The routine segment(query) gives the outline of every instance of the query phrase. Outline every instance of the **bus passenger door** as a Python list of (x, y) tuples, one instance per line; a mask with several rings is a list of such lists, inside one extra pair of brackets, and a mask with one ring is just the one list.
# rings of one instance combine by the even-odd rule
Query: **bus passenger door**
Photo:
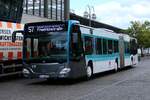
[(123, 36), (119, 36), (119, 49), (120, 61), (120, 68), (123, 68), (124, 66), (124, 61), (125, 63), (124, 59), (125, 61), (124, 54), (124, 40)]
[(70, 51), (69, 49), (70, 55), (70, 63), (69, 63), (72, 70), (71, 71), (71, 76), (74, 78), (80, 77), (85, 75), (86, 74), (85, 65), (85, 59), (83, 51), (83, 40), (82, 42), (80, 27), (77, 25), (73, 25), (71, 30), (70, 37), (70, 49), (69, 47)]
[(131, 58), (131, 65), (134, 65), (138, 63), (138, 58), (137, 51), (138, 45), (136, 39), (132, 38), (130, 41), (130, 54), (132, 55)]

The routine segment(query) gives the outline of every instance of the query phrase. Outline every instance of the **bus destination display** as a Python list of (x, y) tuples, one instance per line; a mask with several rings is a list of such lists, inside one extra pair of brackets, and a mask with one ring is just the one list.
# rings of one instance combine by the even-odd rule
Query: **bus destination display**
[(46, 25), (42, 25), (38, 24), (40, 25), (30, 25), (26, 27), (26, 31), (29, 33), (38, 33), (49, 32), (53, 32), (66, 31), (66, 25), (64, 24), (52, 24)]

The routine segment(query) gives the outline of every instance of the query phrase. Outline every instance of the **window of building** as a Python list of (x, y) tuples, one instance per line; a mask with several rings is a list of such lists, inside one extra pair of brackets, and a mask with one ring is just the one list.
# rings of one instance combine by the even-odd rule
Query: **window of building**
[(85, 42), (85, 54), (88, 55), (93, 54), (93, 38), (88, 36), (85, 36), (84, 40)]
[(1, 9), (0, 14), (0, 19), (6, 21), (20, 22), (21, 21), (22, 13), (23, 8), (22, 10), (23, 0), (0, 0), (0, 11)]
[(64, 18), (64, 14), (63, 16), (64, 12), (64, 0), (24, 0), (24, 13), (37, 16), (49, 18), (55, 20), (63, 20)]

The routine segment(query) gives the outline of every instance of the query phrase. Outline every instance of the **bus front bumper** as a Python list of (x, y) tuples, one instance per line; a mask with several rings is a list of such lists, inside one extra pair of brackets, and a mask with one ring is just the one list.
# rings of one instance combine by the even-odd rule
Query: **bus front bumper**
[(70, 72), (70, 68), (64, 68), (59, 71), (60, 72), (55, 72), (45, 73), (47, 74), (43, 73), (45, 74), (41, 73), (36, 73), (31, 70), (33, 69), (27, 68), (23, 68), (23, 73), (24, 77), (29, 78), (37, 78), (46, 79), (53, 78), (51, 79), (64, 78), (69, 78), (70, 74), (69, 76)]

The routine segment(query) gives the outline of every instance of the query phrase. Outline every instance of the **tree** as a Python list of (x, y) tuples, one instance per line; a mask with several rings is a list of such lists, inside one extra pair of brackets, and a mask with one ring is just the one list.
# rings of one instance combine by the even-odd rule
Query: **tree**
[(143, 23), (139, 21), (133, 21), (132, 20), (131, 25), (126, 31), (126, 33), (127, 33), (131, 36), (136, 38), (138, 43), (139, 47), (141, 50), (142, 56), (143, 54), (143, 48), (149, 48), (150, 46), (150, 22), (148, 21), (143, 22)]

